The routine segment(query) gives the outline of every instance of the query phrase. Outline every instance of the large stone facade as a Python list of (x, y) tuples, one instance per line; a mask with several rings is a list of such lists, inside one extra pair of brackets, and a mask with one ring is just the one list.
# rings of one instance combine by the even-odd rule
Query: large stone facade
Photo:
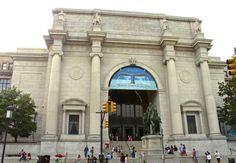
[[(54, 20), (48, 36), (44, 36), (48, 50), (18, 49), (17, 53), (5, 53), (14, 59), (14, 67), (12, 79), (12, 84), (24, 91), (32, 94), (37, 106), (37, 131), (34, 135), (34, 141), (40, 142), (37, 153), (49, 153), (68, 152), (74, 154), (82, 151), (85, 144), (94, 145), (99, 153), (100, 131), (100, 115), (96, 113), (102, 108), (102, 103), (108, 99), (109, 82), (114, 74), (123, 67), (132, 66), (143, 68), (153, 76), (158, 87), (153, 100), (157, 106), (164, 130), (164, 141), (169, 144), (176, 144), (185, 143), (189, 151), (194, 147), (202, 151), (219, 149), (222, 153), (227, 151), (226, 139), (220, 133), (217, 116), (216, 106), (221, 105), (222, 101), (217, 95), (218, 88), (217, 83), (224, 81), (224, 65), (219, 58), (208, 56), (208, 51), (211, 47), (212, 40), (205, 38), (200, 27), (201, 21), (196, 18), (172, 16), (160, 14), (155, 14), (131, 12), (100, 10), (79, 10), (62, 8), (53, 10)], [(68, 115), (79, 115), (79, 134), (68, 134)], [(195, 118), (197, 131), (192, 135), (188, 130), (188, 116)], [(104, 141), (108, 143), (108, 130), (104, 129)]]

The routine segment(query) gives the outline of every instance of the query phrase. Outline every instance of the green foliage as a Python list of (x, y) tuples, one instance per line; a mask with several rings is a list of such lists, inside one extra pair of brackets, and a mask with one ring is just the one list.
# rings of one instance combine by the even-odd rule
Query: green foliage
[(227, 124), (232, 126), (236, 125), (236, 77), (233, 77), (233, 78), (228, 81), (230, 82), (224, 83), (225, 82), (218, 83), (219, 85), (219, 90), (218, 95), (222, 97), (223, 97), (223, 106), (221, 107), (218, 106), (218, 113), (219, 121)]
[[(5, 128), (7, 122), (10, 124), (8, 128), (8, 133), (9, 133), (15, 138), (15, 142), (17, 142), (17, 138), (20, 136), (21, 137), (28, 137), (33, 133), (31, 132), (36, 131), (36, 124), (33, 120), (34, 116), (36, 115), (35, 108), (36, 107), (34, 101), (30, 96), (30, 94), (26, 94), (14, 87), (9, 89), (0, 92), (0, 128)], [(6, 119), (6, 108), (11, 104), (14, 108), (13, 114), (11, 119), (9, 119), (9, 123)]]

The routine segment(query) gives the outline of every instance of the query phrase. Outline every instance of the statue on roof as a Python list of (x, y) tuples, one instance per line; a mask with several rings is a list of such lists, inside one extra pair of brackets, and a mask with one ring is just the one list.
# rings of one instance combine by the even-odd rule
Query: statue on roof
[(94, 13), (93, 21), (93, 25), (100, 25), (101, 23), (101, 18), (99, 14), (97, 12), (95, 15)]

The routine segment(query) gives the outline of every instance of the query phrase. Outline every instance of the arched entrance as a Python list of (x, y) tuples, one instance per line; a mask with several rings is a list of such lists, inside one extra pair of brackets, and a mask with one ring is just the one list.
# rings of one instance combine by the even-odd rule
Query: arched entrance
[(128, 140), (128, 137), (130, 137), (134, 140), (139, 140), (143, 135), (143, 116), (149, 103), (150, 102), (154, 103), (157, 92), (157, 86), (155, 81), (149, 72), (142, 68), (135, 66), (129, 66), (122, 68), (115, 73), (110, 81), (109, 86), (109, 100), (115, 101), (117, 104), (117, 112), (109, 114), (109, 130), (110, 140)]

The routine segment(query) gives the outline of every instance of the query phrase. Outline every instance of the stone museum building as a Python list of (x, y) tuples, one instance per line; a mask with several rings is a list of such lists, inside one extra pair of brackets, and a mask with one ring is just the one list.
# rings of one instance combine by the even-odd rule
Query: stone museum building
[[(31, 148), (32, 153), (65, 153), (74, 154), (83, 153), (84, 145), (95, 146), (95, 153), (99, 153), (100, 143), (100, 116), (98, 112), (102, 110), (103, 103), (110, 99), (117, 103), (117, 112), (106, 114), (105, 119), (109, 121), (109, 127), (103, 129), (104, 144), (113, 140), (126, 141), (130, 135), (134, 140), (139, 142), (144, 134), (143, 116), (150, 102), (154, 104), (161, 119), (165, 143), (178, 145), (184, 143), (189, 151), (196, 147), (199, 151), (209, 150), (213, 152), (216, 148), (223, 153), (228, 149), (226, 139), (220, 132), (217, 114), (217, 106), (222, 105), (222, 99), (217, 95), (218, 89), (218, 82), (224, 82), (224, 63), (217, 57), (211, 57), (207, 54), (212, 45), (212, 40), (204, 37), (204, 33), (201, 29), (201, 21), (197, 18), (173, 16), (163, 14), (102, 10), (97, 9), (88, 10), (58, 8), (53, 10), (53, 23), (44, 39), (48, 49), (35, 49), (19, 48), (16, 52), (0, 53), (0, 58), (9, 57), (10, 63), (1, 60), (2, 70), (8, 64), (12, 81), (5, 80), (1, 73), (0, 86), (1, 90), (5, 82), (9, 82), (24, 92), (29, 93), (35, 101), (37, 114), (35, 118), (37, 122), (37, 130), (29, 139), (21, 138), (30, 142), (34, 142)], [(21, 148), (14, 148), (16, 151)]]

